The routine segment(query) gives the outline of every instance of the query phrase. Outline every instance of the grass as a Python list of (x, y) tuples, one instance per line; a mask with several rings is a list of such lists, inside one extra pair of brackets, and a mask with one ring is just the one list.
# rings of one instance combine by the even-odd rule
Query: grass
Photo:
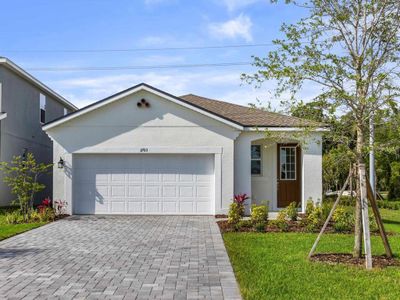
[(6, 213), (11, 211), (16, 208), (13, 208), (8, 207), (6, 208), (0, 208), (0, 240), (2, 240), (13, 236), (26, 231), (39, 227), (46, 224), (46, 222), (37, 222), (22, 224), (7, 224), (5, 218)]
[[(307, 261), (307, 255), (316, 237), (316, 234), (300, 233), (226, 233), (223, 237), (244, 299), (396, 299), (400, 299), (400, 267), (391, 267), (369, 271), (359, 267), (340, 265), (330, 265)], [(350, 253), (353, 245), (353, 236), (344, 234), (329, 234), (323, 236), (316, 252), (326, 253), (333, 252)], [(400, 211), (393, 211), (381, 209), (381, 213), (384, 220), (386, 229), (397, 234), (389, 236), (393, 251), (398, 258), (400, 252)], [(373, 254), (384, 254), (384, 249), (379, 236), (372, 236), (372, 243)]]

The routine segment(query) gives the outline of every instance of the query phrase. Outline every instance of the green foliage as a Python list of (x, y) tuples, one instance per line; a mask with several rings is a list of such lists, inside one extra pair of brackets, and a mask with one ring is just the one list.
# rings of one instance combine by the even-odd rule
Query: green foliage
[(353, 211), (343, 206), (340, 206), (336, 208), (332, 218), (334, 222), (334, 229), (339, 232), (350, 231), (351, 231), (354, 226), (354, 215)]
[(280, 230), (285, 232), (289, 230), (289, 225), (286, 219), (286, 214), (285, 210), (282, 210), (278, 213), (276, 221), (275, 219), (273, 223), (274, 224), (280, 229)]
[(259, 223), (255, 223), (254, 227), (257, 232), (265, 232), (265, 228), (266, 224), (265, 222), (261, 222)]
[(383, 208), (393, 210), (400, 210), (400, 201), (392, 201), (385, 200), (381, 200), (377, 201), (378, 208)]
[(15, 156), (10, 163), (6, 162), (0, 162), (0, 169), (4, 174), (4, 181), (11, 189), (11, 191), (16, 197), (13, 203), (19, 206), (22, 214), (25, 220), (29, 219), (29, 214), (33, 209), (34, 195), (38, 192), (42, 191), (46, 186), (38, 181), (38, 180), (41, 175), (49, 172), (52, 164), (37, 163), (32, 153), (27, 153), (25, 160), (20, 156)]
[(237, 225), (237, 226), (239, 229), (242, 228), (251, 228), (253, 225), (251, 221), (249, 220), (240, 220)]
[(349, 172), (349, 168), (352, 162), (354, 162), (355, 157), (353, 152), (345, 145), (338, 145), (337, 147), (333, 148), (328, 152), (323, 155), (323, 159), (322, 163), (323, 169), (323, 185), (325, 191), (332, 190), (339, 190), (345, 181), (347, 177)]
[(324, 221), (323, 222), (322, 214), (322, 210), (321, 206), (317, 205), (319, 206), (314, 206), (310, 213), (306, 215), (304, 223), (305, 223), (305, 227), (306, 231), (311, 232), (313, 232), (321, 227)]
[(389, 183), (389, 191), (388, 198), (396, 198), (400, 197), (400, 162), (396, 161), (390, 164), (391, 172)]
[(18, 224), (25, 223), (24, 216), (19, 212), (21, 211), (15, 210), (17, 211), (10, 212), (5, 215), (5, 220), (7, 224)]
[(234, 202), (230, 204), (230, 206), (228, 214), (228, 223), (232, 225), (237, 225), (241, 219), (242, 215), (241, 214), (241, 205), (235, 202)]
[(40, 211), (35, 210), (31, 213), (30, 217), (30, 221), (33, 222), (47, 222), (54, 221), (55, 217), (55, 213), (54, 209), (50, 208), (51, 207), (46, 207), (46, 208), (39, 210)]
[(291, 202), (287, 207), (282, 210), (286, 218), (292, 221), (296, 221), (298, 217), (298, 204), (295, 202)]
[(268, 220), (268, 206), (266, 205), (252, 205), (251, 214), (251, 221), (255, 226), (259, 224), (266, 224)]
[(307, 215), (311, 214), (314, 209), (314, 203), (312, 199), (308, 199), (310, 200), (307, 200), (305, 213), (307, 214), (305, 215)]

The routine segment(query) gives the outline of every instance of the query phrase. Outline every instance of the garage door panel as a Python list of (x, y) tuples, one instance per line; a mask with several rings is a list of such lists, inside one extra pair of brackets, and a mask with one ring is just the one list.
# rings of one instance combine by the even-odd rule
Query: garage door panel
[(112, 198), (116, 198), (125, 197), (125, 185), (112, 185), (111, 188), (111, 196)]
[(74, 155), (73, 167), (74, 213), (85, 214), (209, 214), (213, 213), (214, 185), (214, 167), (212, 155)]
[(162, 197), (177, 197), (177, 187), (174, 185), (163, 185), (162, 190)]
[(129, 185), (128, 188), (128, 197), (141, 197), (143, 195), (142, 190), (143, 192), (142, 185), (136, 184), (138, 185)]

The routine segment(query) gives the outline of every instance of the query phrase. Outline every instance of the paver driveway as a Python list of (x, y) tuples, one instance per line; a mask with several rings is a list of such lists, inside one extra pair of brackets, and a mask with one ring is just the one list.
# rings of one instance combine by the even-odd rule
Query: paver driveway
[(213, 217), (199, 216), (74, 216), (0, 242), (0, 298), (29, 299), (58, 298), (127, 299), (240, 299), (236, 281), (218, 228)]

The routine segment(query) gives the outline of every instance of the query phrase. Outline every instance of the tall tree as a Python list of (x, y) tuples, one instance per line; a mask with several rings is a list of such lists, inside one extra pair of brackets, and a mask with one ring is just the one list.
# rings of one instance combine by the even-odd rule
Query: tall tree
[[(254, 57), (254, 64), (258, 69), (257, 73), (243, 76), (249, 83), (259, 85), (268, 80), (276, 80), (278, 84), (276, 91), (277, 96), (281, 96), (284, 92), (289, 92), (291, 96), (290, 103), (296, 102), (296, 95), (306, 82), (312, 82), (320, 87), (321, 91), (316, 100), (324, 101), (332, 112), (350, 115), (356, 134), (355, 156), (358, 165), (364, 163), (367, 149), (366, 136), (368, 132), (368, 121), (376, 112), (391, 105), (397, 100), (399, 89), (396, 83), (400, 76), (400, 44), (399, 39), (400, 17), (400, 0), (285, 0), (285, 2), (307, 10), (307, 17), (300, 19), (296, 24), (283, 24), (280, 28), (286, 38), (275, 40), (276, 49), (270, 52), (264, 57)], [(360, 257), (362, 252), (361, 209), (361, 202), (359, 198), (356, 207), (356, 227), (354, 255)]]

